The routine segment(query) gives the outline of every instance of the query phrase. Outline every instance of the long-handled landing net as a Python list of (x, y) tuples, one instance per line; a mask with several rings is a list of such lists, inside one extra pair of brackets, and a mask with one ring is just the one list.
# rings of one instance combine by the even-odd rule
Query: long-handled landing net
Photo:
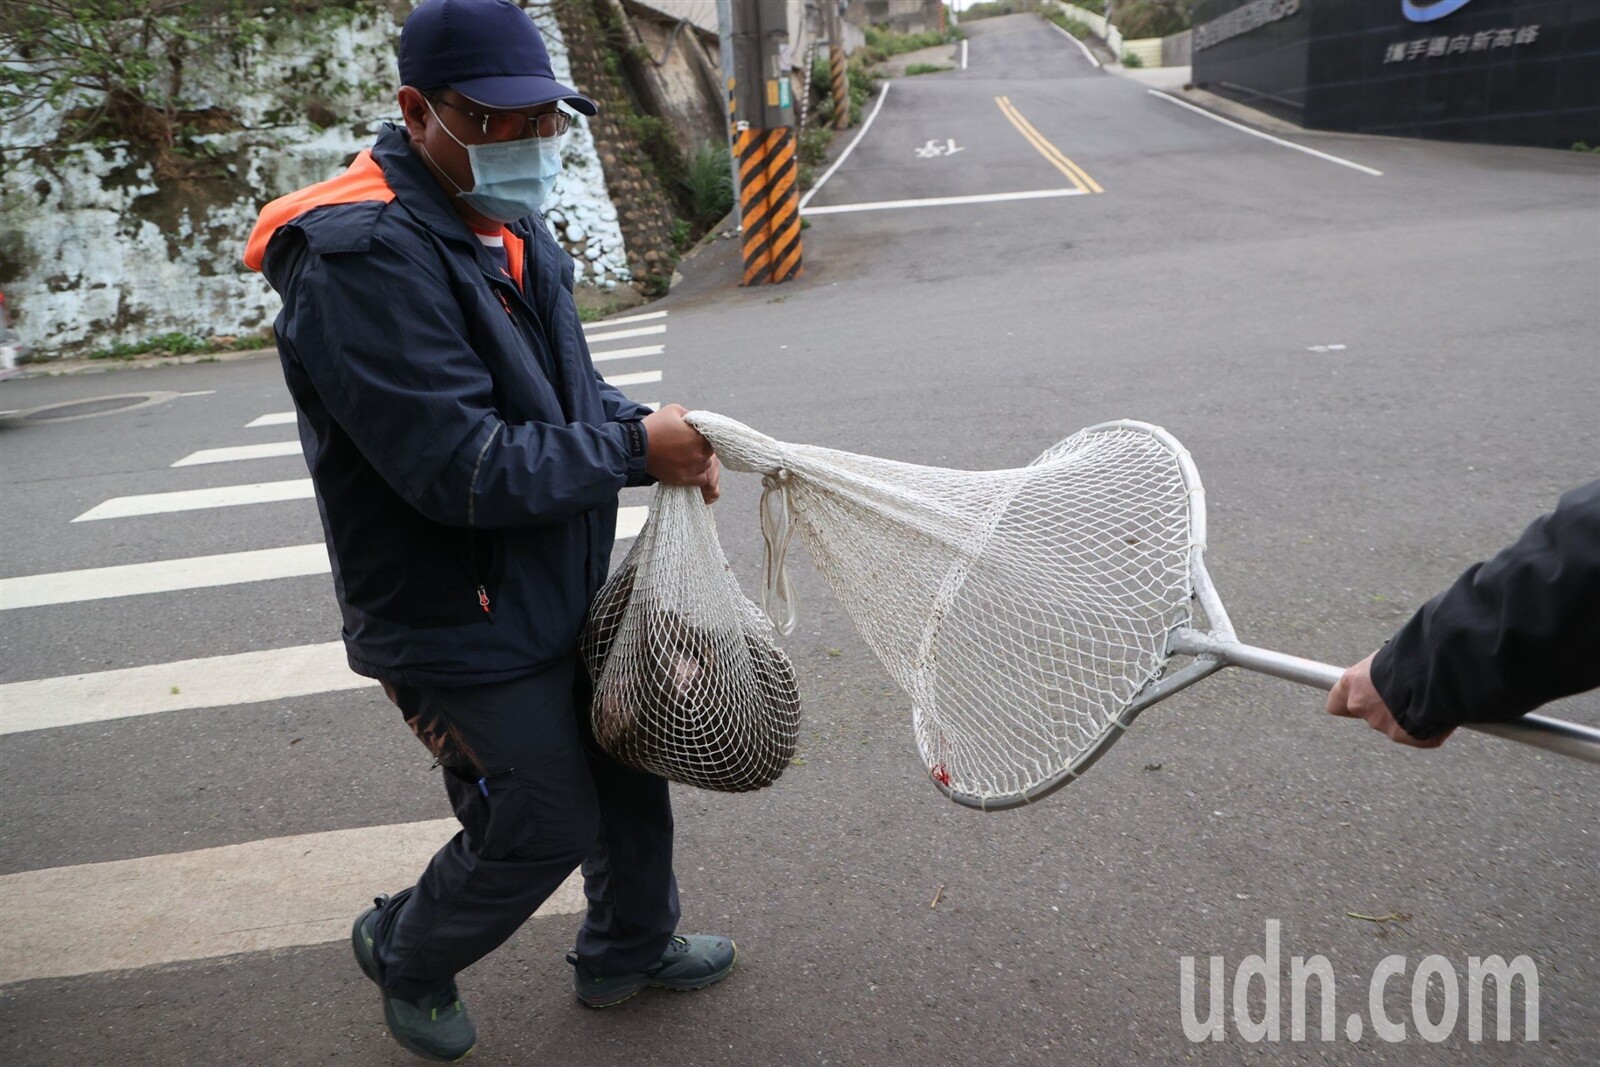
[[(764, 476), (763, 523), (768, 555), (764, 604), (781, 633), (793, 629), (794, 607), (783, 568), (790, 534), (798, 534), (822, 575), (888, 673), (911, 696), (916, 744), (933, 780), (953, 801), (980, 809), (1006, 809), (1039, 799), (1084, 773), (1147, 707), (1230, 664), (1327, 690), (1341, 677), (1341, 668), (1240, 644), (1204, 565), (1205, 511), (1202, 485), (1188, 452), (1164, 429), (1130, 420), (1096, 425), (1071, 436), (1022, 469), (976, 472), (932, 468), (774, 440), (722, 415), (695, 411), (686, 418), (707, 437), (727, 467)], [(1600, 730), (1537, 715), (1474, 729), (1600, 764)]]

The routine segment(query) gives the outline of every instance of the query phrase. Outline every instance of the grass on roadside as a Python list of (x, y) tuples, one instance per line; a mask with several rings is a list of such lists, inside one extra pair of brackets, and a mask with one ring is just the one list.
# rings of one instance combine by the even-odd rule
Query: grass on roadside
[(815, 182), (817, 168), (821, 167), (827, 160), (828, 149), (836, 133), (830, 125), (799, 130), (797, 146), (798, 184), (802, 191), (809, 189)]
[(1041, 16), (1080, 40), (1088, 39), (1091, 35), (1090, 30), (1085, 24), (1069, 19), (1061, 10), (1054, 8), (1040, 9)]
[(726, 145), (707, 141), (686, 158), (683, 174), (678, 178), (684, 207), (688, 214), (688, 226), (681, 235), (675, 234), (675, 240), (682, 247), (685, 239), (704, 233), (732, 210), (734, 198), (731, 171), (731, 159)]
[(951, 65), (925, 63), (915, 63), (908, 66), (905, 72), (907, 76), (911, 76), (948, 71), (954, 69)]
[(578, 309), (580, 321), (586, 323), (595, 322), (631, 308), (637, 306), (636, 302), (609, 301), (590, 306), (580, 303)]
[(87, 358), (101, 360), (128, 360), (144, 355), (187, 355), (210, 354), (233, 351), (247, 351), (271, 347), (273, 342), (269, 334), (253, 334), (241, 336), (216, 335), (205, 337), (179, 332), (171, 332), (154, 336), (138, 342), (125, 343), (121, 342), (90, 352)]
[(965, 36), (964, 32), (954, 29), (944, 32), (935, 31), (913, 34), (896, 33), (881, 26), (868, 26), (865, 31), (867, 56), (870, 62), (880, 62), (897, 55), (953, 42)]

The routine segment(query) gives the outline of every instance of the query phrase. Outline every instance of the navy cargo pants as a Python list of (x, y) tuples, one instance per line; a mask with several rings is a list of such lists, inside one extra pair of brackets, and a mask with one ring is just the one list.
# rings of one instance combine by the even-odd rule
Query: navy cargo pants
[(414, 1001), (501, 945), (581, 862), (588, 905), (576, 951), (589, 972), (601, 976), (635, 973), (658, 961), (678, 923), (679, 904), (671, 857), (673, 825), (666, 780), (622, 766), (597, 749), (589, 728), (589, 679), (576, 654), (531, 677), (489, 685), (442, 689), (384, 683), (385, 690), (442, 768), (446, 789), (463, 829), (435, 854), (415, 887), (396, 894), (378, 918), (375, 948), (383, 987), (392, 996)]

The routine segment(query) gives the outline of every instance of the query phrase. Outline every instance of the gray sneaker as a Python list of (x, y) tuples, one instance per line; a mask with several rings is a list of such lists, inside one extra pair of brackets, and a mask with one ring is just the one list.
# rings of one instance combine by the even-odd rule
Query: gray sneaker
[(574, 988), (579, 1000), (590, 1007), (601, 1008), (621, 1003), (649, 987), (683, 991), (699, 990), (727, 978), (737, 958), (737, 947), (731, 939), (702, 935), (675, 936), (671, 939), (660, 960), (645, 971), (620, 976), (600, 977), (592, 975), (573, 953), (566, 958), (575, 967)]
[[(455, 985), (452, 981), (414, 1002), (382, 993), (386, 1024), (391, 1034), (402, 1047), (420, 1057), (438, 1062), (459, 1062), (471, 1055), (476, 1043), (475, 1028), (460, 999)], [(374, 934), (377, 915), (390, 898), (385, 894), (375, 898), (373, 907), (362, 912), (353, 923), (351, 942), (356, 961), (364, 974), (376, 983), (379, 977), (374, 951)]]

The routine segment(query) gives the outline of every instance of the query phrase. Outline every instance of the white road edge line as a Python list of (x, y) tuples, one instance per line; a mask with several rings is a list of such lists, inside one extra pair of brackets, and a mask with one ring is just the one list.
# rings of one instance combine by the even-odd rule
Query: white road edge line
[(264, 414), (246, 424), (246, 429), (281, 425), (294, 424), (298, 419), (295, 411)]
[(1230, 127), (1279, 145), (1373, 176), (1383, 176), (1384, 172), (1343, 158), (1273, 136), (1229, 119), (1155, 89), (1147, 89), (1148, 93)]
[(882, 107), (892, 81), (884, 81), (877, 102), (856, 136), (839, 157), (805, 195), (800, 202), (799, 209), (803, 213), (811, 200), (849, 156), (867, 133)]
[(310, 499), (314, 497), (312, 479), (304, 478), (291, 480), (223, 486), (210, 488), (135, 495), (111, 498), (74, 518), (72, 523), (265, 503)]
[(598, 353), (591, 353), (591, 361), (597, 363), (605, 361), (646, 356), (661, 356), (664, 351), (664, 345), (650, 345)]
[(351, 672), (342, 641), (200, 658), (68, 676), (0, 684), (0, 735), (170, 712), (265, 702), (375, 686), (374, 681)]
[(1074, 43), (1098, 70), (1103, 65), (1087, 46), (1078, 38), (1051, 20), (1046, 19), (1047, 24)]
[(961, 44), (961, 53), (960, 70), (968, 70), (968, 39), (963, 38)]
[[(345, 940), (365, 894), (417, 873), (460, 826), (454, 818), (302, 834), (155, 856), (28, 871), (0, 877), (0, 975), (0, 984), (90, 974)], [(572, 873), (534, 915), (574, 915), (586, 907), (580, 871)]]
[(1077, 188), (1062, 188), (1020, 192), (941, 197), (824, 206), (805, 210), (805, 215), (819, 215), (867, 211), (1025, 200), (1085, 195), (1085, 191)]
[(596, 330), (606, 329), (614, 326), (659, 319), (667, 317), (670, 312), (664, 310), (633, 315), (584, 324), (584, 329), (586, 333), (591, 329)]
[(300, 441), (290, 441), (215, 448), (198, 450), (170, 465), (174, 468), (251, 459), (296, 456), (303, 455)]

